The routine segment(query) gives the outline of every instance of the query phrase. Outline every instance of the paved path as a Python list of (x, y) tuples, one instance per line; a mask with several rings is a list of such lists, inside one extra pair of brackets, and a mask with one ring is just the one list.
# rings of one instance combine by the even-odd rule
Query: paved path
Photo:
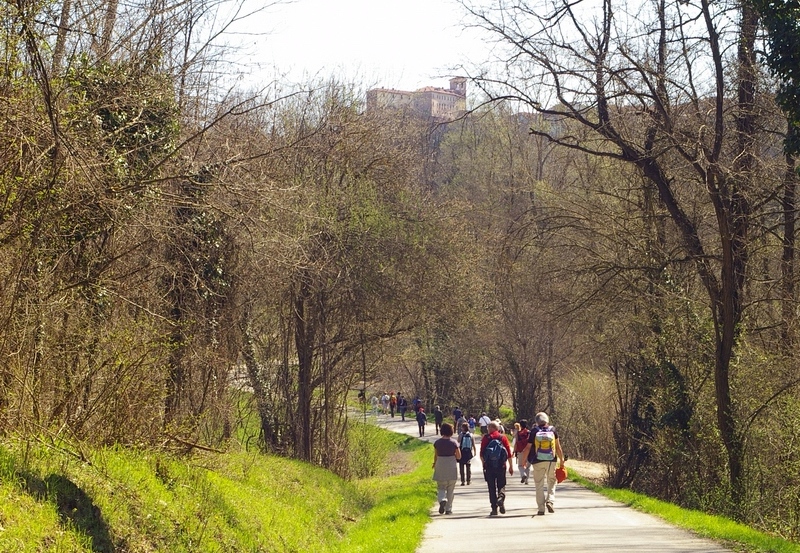
[[(622, 552), (663, 553), (732, 553), (713, 542), (699, 538), (688, 532), (671, 526), (656, 517), (642, 513), (590, 491), (568, 480), (558, 485), (554, 513), (543, 516), (533, 516), (536, 512), (535, 489), (533, 485), (522, 485), (515, 469), (514, 476), (509, 476), (506, 491), (506, 515), (491, 517), (487, 486), (483, 480), (480, 459), (475, 458), (472, 465), (473, 479), (471, 486), (456, 486), (452, 515), (439, 515), (435, 495), (431, 499), (432, 521), (426, 528), (418, 553), (440, 553), (444, 551), (455, 551), (459, 553), (484, 553), (490, 551), (539, 551), (618, 553)], [(378, 422), (385, 428), (413, 436), (419, 436), (416, 421), (380, 416)], [(422, 439), (432, 442), (439, 436), (429, 435)], [(425, 433), (433, 434), (434, 426), (429, 423)]]

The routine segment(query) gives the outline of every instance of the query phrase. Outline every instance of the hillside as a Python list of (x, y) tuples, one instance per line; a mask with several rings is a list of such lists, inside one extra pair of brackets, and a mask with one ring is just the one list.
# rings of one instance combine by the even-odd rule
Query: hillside
[[(144, 552), (317, 551), (375, 551), (394, 527), (397, 531), (390, 539), (404, 550), (413, 550), (428, 519), (430, 476), (423, 461), (428, 459), (419, 442), (381, 431), (381, 440), (392, 448), (390, 457), (408, 469), (398, 474), (385, 464), (377, 477), (347, 482), (327, 471), (301, 462), (252, 452), (204, 453), (183, 457), (151, 451), (111, 448), (88, 451), (83, 461), (65, 446), (6, 440), (0, 447), (0, 552), (94, 552), (137, 553)], [(386, 521), (402, 521), (401, 525), (385, 525)]]

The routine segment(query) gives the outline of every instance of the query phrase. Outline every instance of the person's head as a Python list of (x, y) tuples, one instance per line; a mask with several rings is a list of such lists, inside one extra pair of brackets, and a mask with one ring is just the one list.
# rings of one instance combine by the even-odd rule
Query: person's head
[(461, 427), (462, 431), (466, 432), (469, 431), (469, 424), (466, 422), (465, 422), (461, 424)]
[(523, 429), (527, 429), (528, 427), (528, 423), (527, 419), (521, 419), (519, 422), (521, 428)]
[(453, 435), (453, 426), (448, 423), (443, 423), (440, 428), (440, 432), (443, 437), (449, 437)]
[(438, 410), (441, 408), (439, 407), (441, 406), (437, 405), (435, 407), (436, 410)]
[(482, 417), (484, 417), (487, 415), (485, 414), (487, 413), (483, 412), (481, 414)]
[(549, 422), (549, 418), (547, 414), (543, 412), (538, 412), (535, 417), (536, 423), (539, 426), (544, 426), (548, 425)]
[(518, 431), (522, 428), (519, 422), (515, 422), (514, 425), (515, 430)]
[(496, 421), (492, 421), (488, 423), (487, 428), (490, 433), (493, 432), (499, 431), (499, 426)]

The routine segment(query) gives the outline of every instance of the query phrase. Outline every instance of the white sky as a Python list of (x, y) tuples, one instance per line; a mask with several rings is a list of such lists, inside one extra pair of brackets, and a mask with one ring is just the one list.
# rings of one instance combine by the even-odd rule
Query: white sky
[(412, 90), (425, 86), (448, 86), (448, 77), (459, 72), (452, 69), (461, 64), (477, 64), (488, 58), (488, 46), (471, 31), (465, 31), (461, 25), (463, 13), (453, 0), (297, 0), (273, 6), (247, 20), (247, 30), (255, 34), (247, 37), (247, 47), (256, 53), (243, 61), (253, 68), (254, 75), (274, 75), (274, 67), (290, 82), (301, 83), (313, 78), (337, 77), (347, 82), (363, 83), (367, 88), (380, 87)]

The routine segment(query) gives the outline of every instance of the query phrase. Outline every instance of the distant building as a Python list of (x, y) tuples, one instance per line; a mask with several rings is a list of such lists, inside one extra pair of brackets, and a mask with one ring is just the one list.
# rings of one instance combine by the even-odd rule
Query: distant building
[(444, 120), (453, 119), (462, 115), (466, 110), (466, 78), (459, 77), (450, 79), (450, 88), (425, 87), (412, 92), (381, 88), (368, 90), (367, 95), (367, 112), (382, 109), (410, 109), (424, 117), (437, 120)]

